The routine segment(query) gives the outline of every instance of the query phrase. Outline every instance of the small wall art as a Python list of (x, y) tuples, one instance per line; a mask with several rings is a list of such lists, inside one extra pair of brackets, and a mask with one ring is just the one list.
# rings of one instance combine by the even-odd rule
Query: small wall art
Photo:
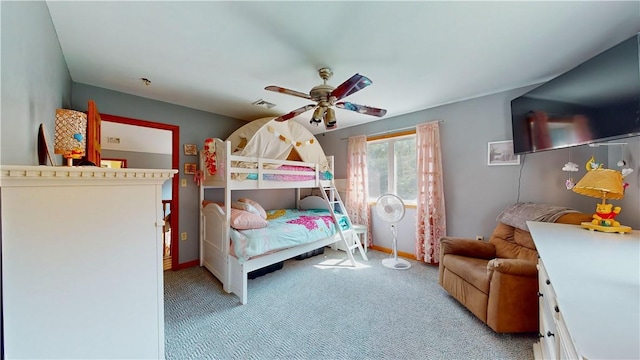
[(520, 165), (520, 155), (515, 155), (513, 148), (513, 140), (508, 140), (504, 141), (488, 142), (488, 150), (487, 154), (488, 158), (487, 163), (489, 166), (504, 165)]
[(184, 151), (185, 155), (197, 155), (198, 152), (196, 144), (184, 144)]
[(197, 164), (195, 163), (185, 163), (184, 166), (184, 173), (188, 175), (191, 174), (195, 174), (195, 173), (197, 169)]

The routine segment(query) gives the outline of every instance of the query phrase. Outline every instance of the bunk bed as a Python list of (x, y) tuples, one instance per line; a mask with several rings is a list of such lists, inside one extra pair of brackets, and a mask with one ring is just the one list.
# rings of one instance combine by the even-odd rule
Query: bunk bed
[[(366, 260), (366, 255), (359, 241), (353, 241), (351, 223), (333, 182), (333, 157), (326, 157), (314, 136), (301, 125), (294, 122), (275, 122), (270, 117), (251, 122), (237, 130), (224, 141), (220, 139), (207, 139), (200, 153), (200, 201), (201, 205), (200, 228), (200, 263), (222, 282), (224, 291), (237, 294), (242, 304), (247, 302), (248, 273), (343, 240), (348, 249), (347, 254), (352, 266), (357, 266), (351, 249), (359, 248), (361, 256)], [(249, 229), (243, 230), (232, 227), (232, 217), (238, 202), (232, 201), (232, 191), (237, 190), (256, 190), (295, 189), (297, 209), (308, 209), (317, 220), (317, 226), (328, 225), (320, 231), (325, 235), (312, 237), (303, 236), (294, 244), (263, 247), (266, 253), (245, 253), (242, 247), (237, 246), (232, 239), (244, 238), (245, 234), (256, 231)], [(207, 201), (205, 192), (209, 189), (224, 189), (224, 201), (217, 203)], [(301, 189), (320, 188), (322, 197), (314, 196), (301, 197)], [(267, 227), (277, 226), (275, 221), (269, 221)]]

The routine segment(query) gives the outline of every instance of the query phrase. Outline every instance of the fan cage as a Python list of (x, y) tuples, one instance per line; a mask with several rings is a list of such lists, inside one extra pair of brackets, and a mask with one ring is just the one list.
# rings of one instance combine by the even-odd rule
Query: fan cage
[(391, 223), (397, 223), (404, 217), (405, 213), (404, 203), (401, 198), (393, 194), (384, 194), (377, 199), (376, 206), (376, 210), (380, 218), (385, 221)]

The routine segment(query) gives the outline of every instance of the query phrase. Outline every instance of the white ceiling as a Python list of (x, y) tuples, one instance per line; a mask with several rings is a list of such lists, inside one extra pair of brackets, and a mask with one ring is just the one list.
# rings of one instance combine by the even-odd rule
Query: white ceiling
[[(640, 32), (640, 1), (613, 2), (609, 1), (559, 2), (518, 1), (510, 2), (251, 2), (109, 1), (105, 2), (46, 1), (73, 81), (246, 120), (280, 115), (307, 104), (309, 100), (263, 90), (266, 85), (276, 85), (306, 93), (314, 86), (322, 83), (316, 70), (329, 66), (335, 74), (327, 83), (337, 86), (356, 72), (365, 75), (373, 81), (372, 85), (346, 98), (355, 103), (388, 109), (386, 119), (444, 104), (541, 82), (563, 73), (591, 57)], [(338, 129), (380, 119), (337, 108)], [(309, 126), (310, 111), (294, 119), (316, 134), (324, 132), (324, 128)], [(270, 110), (250, 104), (260, 98), (278, 105)], [(151, 79), (151, 86), (144, 86), (141, 77)]]

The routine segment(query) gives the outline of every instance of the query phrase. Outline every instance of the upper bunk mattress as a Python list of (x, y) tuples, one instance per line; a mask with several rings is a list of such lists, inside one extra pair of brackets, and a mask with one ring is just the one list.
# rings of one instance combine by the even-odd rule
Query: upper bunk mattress
[[(276, 181), (300, 181), (315, 180), (315, 169), (303, 166), (286, 165), (282, 165), (276, 169), (282, 171), (287, 171), (287, 173), (269, 173), (263, 175), (263, 180)], [(332, 180), (333, 176), (330, 171), (319, 172), (319, 178), (322, 180)], [(258, 180), (258, 173), (250, 173), (246, 175), (246, 179), (251, 180)], [(234, 173), (231, 178), (235, 178)], [(289, 171), (292, 171), (296, 173), (290, 173)]]

